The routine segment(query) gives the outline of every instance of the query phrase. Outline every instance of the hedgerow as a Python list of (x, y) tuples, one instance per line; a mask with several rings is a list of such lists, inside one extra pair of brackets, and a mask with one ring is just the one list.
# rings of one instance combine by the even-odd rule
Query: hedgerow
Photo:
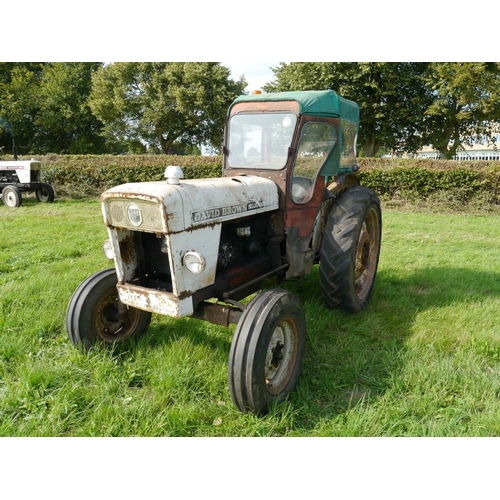
[[(500, 205), (500, 161), (467, 161), (459, 162), (448, 160), (382, 158), (358, 158), (360, 169), (358, 176), (362, 184), (375, 190), (384, 201), (403, 200), (409, 202), (420, 200), (438, 200), (453, 204), (467, 204), (473, 202)], [(37, 158), (42, 161), (43, 179), (53, 185), (58, 196), (82, 197), (98, 195), (110, 187), (129, 182), (155, 181), (164, 179), (165, 168), (170, 165), (178, 165), (182, 167), (185, 179), (220, 177), (222, 173), (222, 156), (137, 155), (45, 155)]]
[(402, 160), (383, 163), (376, 160), (372, 161), (365, 160), (360, 162), (361, 168), (358, 174), (361, 184), (371, 188), (377, 192), (381, 198), (386, 200), (403, 199), (410, 201), (439, 199), (465, 204), (475, 200), (491, 204), (500, 205), (500, 162), (496, 161), (457, 162), (451, 161), (416, 160)]
[(37, 158), (42, 161), (43, 177), (44, 181), (52, 184), (59, 194), (74, 197), (82, 197), (98, 195), (107, 189), (120, 184), (132, 182), (142, 182), (164, 180), (165, 169), (170, 165), (182, 166), (184, 178), (189, 179), (213, 177), (220, 177), (222, 173), (222, 157), (218, 156), (143, 155), (48, 155)]

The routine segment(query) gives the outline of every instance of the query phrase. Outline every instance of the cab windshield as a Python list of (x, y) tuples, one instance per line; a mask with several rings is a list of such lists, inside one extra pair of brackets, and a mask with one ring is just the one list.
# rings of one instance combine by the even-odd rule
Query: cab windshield
[(233, 168), (257, 168), (277, 170), (285, 167), (288, 155), (288, 149), (291, 144), (297, 118), (294, 113), (240, 113), (232, 116), (229, 123), (228, 160), (228, 165)]

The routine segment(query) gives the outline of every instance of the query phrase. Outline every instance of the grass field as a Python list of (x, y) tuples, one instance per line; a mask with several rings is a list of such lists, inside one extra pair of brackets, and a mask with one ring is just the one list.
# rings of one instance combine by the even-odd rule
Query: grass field
[(383, 210), (383, 237), (379, 271), (371, 304), (358, 315), (325, 309), (320, 298), (318, 269), (301, 281), (281, 283), (282, 287), (297, 293), (304, 303), (308, 328), (305, 360), (298, 386), (287, 402), (275, 408), (264, 418), (240, 413), (231, 402), (227, 386), (227, 363), (234, 326), (228, 329), (191, 319), (174, 320), (154, 315), (149, 332), (134, 344), (117, 349), (99, 348), (85, 354), (71, 346), (64, 328), (66, 307), (74, 290), (87, 276), (110, 265), (100, 249), (106, 233), (97, 201), (61, 200), (43, 205), (28, 197), (18, 209), (0, 208), (0, 436), (500, 436), (500, 216), (419, 212), (391, 209)]

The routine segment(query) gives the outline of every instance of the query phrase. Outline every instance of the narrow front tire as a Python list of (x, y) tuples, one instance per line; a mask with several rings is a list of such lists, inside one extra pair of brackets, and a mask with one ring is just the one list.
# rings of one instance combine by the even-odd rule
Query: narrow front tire
[(267, 413), (273, 403), (281, 403), (295, 387), (301, 370), (305, 348), (306, 328), (305, 316), (300, 299), (295, 295), (284, 290), (272, 289), (260, 293), (247, 307), (243, 313), (237, 326), (231, 347), (229, 359), (229, 389), (234, 404), (244, 413), (251, 411), (259, 415)]
[(9, 185), (4, 187), (2, 193), (2, 200), (5, 205), (11, 208), (15, 208), (22, 205), (22, 195), (20, 190), (17, 186), (13, 185)]
[(112, 344), (121, 343), (132, 338), (138, 338), (147, 331), (151, 318), (151, 313), (131, 307), (123, 306), (119, 303), (117, 288), (117, 281), (115, 269), (111, 268), (95, 273), (82, 282), (73, 295), (68, 306), (66, 317), (66, 329), (70, 340), (74, 346), (81, 346), (85, 348), (89, 348), (100, 342), (106, 344)]

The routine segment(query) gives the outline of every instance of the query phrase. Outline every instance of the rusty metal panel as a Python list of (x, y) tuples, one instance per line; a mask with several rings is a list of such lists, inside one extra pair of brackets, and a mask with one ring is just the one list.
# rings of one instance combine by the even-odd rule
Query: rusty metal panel
[(183, 181), (177, 188), (181, 191), (184, 210), (185, 228), (205, 226), (209, 224), (225, 222), (243, 217), (278, 209), (278, 194), (276, 184), (270, 180), (252, 176), (237, 176), (230, 178), (221, 178), (190, 181)]
[(241, 102), (233, 105), (230, 111), (231, 116), (238, 113), (259, 112), (275, 112), (284, 111), (291, 112), (298, 115), (299, 113), (299, 102), (292, 100), (284, 100), (282, 101), (246, 102)]
[(117, 288), (120, 300), (123, 304), (143, 310), (173, 317), (178, 317), (191, 316), (193, 313), (193, 302), (192, 297), (178, 298), (172, 293), (130, 284), (118, 284)]

